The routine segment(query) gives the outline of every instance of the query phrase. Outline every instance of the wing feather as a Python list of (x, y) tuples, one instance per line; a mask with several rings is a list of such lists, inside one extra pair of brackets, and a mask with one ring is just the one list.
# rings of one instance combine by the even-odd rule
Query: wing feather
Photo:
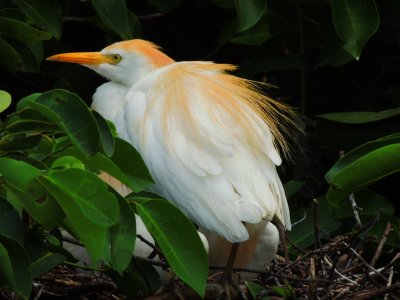
[[(234, 243), (248, 239), (249, 235), (242, 222), (257, 223), (264, 219), (270, 220), (276, 215), (290, 229), (290, 219), (286, 198), (275, 167), (282, 162), (276, 146), (276, 126), (271, 124), (278, 121), (263, 118), (262, 114), (269, 103), (260, 108), (259, 102), (269, 100), (250, 86), (248, 81), (223, 73), (233, 66), (208, 63), (184, 62), (173, 64), (154, 72), (147, 80), (135, 86), (126, 96), (125, 125), (126, 132), (123, 136), (134, 145), (142, 155), (156, 183), (151, 189), (173, 202), (200, 226), (218, 233)], [(136, 98), (141, 104), (138, 110), (134, 109)], [(277, 115), (275, 111), (270, 110), (272, 115)]]

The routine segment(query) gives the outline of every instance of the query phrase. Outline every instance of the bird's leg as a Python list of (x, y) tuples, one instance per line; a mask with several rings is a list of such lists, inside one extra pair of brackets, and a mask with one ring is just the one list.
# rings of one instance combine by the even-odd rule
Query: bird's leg
[(232, 277), (234, 264), (239, 246), (239, 243), (233, 243), (231, 247), (230, 253), (223, 272), (221, 278), (222, 284), (224, 288), (226, 299), (230, 300), (231, 299), (230, 294), (230, 287), (231, 285), (238, 294), (241, 299), (247, 299), (247, 298), (236, 281), (232, 280)]
[(239, 243), (233, 243), (231, 247), (230, 253), (223, 272), (221, 276), (230, 280), (232, 276), (234, 264), (239, 246)]

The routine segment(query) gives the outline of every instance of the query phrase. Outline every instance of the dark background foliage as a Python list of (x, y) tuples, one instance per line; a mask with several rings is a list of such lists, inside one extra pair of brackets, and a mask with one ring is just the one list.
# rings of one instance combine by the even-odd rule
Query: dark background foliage
[[(301, 151), (297, 147), (292, 162), (283, 166), (280, 171), (290, 197), (293, 220), (300, 219), (315, 197), (319, 199), (327, 233), (350, 231), (352, 214), (346, 195), (342, 197), (325, 196), (330, 186), (337, 184), (325, 176), (340, 156), (365, 143), (400, 131), (400, 7), (397, 0), (378, 1), (368, 0), (254, 0), (250, 1), (230, 0), (107, 1), (95, 0), (90, 1), (44, 0), (38, 1), (0, 0), (0, 89), (8, 91), (15, 100), (37, 92), (60, 88), (75, 92), (89, 105), (94, 91), (104, 80), (93, 72), (80, 66), (57, 64), (44, 61), (44, 57), (63, 52), (96, 51), (116, 41), (132, 38), (142, 38), (160, 45), (168, 55), (177, 60), (207, 60), (238, 65), (237, 75), (271, 84), (270, 95), (297, 108), (306, 126), (306, 135), (301, 138)], [(399, 247), (399, 210), (397, 185), (400, 181), (399, 171), (399, 159), (389, 171), (358, 188), (349, 188), (348, 192), (355, 192), (359, 206), (363, 208), (362, 217), (364, 222), (380, 214), (381, 220), (376, 233), (382, 232), (387, 220), (393, 221), (394, 231), (388, 244), (388, 251)], [(307, 221), (294, 228), (291, 236), (300, 246), (309, 247), (313, 241), (304, 237), (308, 225)], [(3, 114), (15, 112), (15, 101)], [(374, 161), (367, 161), (367, 166), (372, 166)], [(9, 23), (16, 19), (20, 24)]]

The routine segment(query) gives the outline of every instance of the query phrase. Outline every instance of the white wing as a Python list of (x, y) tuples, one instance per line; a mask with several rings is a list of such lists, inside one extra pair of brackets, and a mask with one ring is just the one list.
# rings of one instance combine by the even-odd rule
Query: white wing
[(281, 163), (279, 155), (274, 146), (273, 136), (265, 122), (240, 98), (247, 92), (254, 92), (236, 82), (238, 78), (222, 72), (230, 66), (209, 63), (184, 62), (173, 64), (153, 72), (137, 84), (128, 92), (124, 104), (112, 120), (115, 124), (120, 136), (133, 144), (142, 155), (156, 183), (151, 189), (170, 200), (199, 225), (209, 230), (216, 232), (232, 242), (239, 242), (248, 239), (249, 235), (242, 222), (257, 223), (264, 219), (270, 220), (276, 215), (290, 228), (290, 221), (286, 198), (275, 167)]

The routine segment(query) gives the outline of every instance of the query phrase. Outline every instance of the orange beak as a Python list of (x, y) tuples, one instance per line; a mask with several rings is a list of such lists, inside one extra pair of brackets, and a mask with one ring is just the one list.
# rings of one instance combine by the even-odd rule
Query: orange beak
[(113, 63), (112, 57), (102, 54), (99, 52), (77, 52), (75, 53), (66, 53), (54, 55), (47, 58), (46, 60), (51, 61), (59, 62), (74, 63), (85, 65), (99, 65), (103, 63)]

